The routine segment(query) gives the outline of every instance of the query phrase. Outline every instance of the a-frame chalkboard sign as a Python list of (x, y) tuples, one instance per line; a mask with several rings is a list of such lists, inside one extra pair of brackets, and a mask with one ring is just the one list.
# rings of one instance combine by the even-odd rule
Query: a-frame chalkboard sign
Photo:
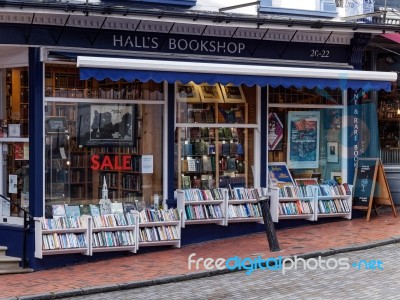
[(382, 164), (379, 158), (358, 158), (354, 179), (353, 188), (353, 209), (367, 210), (367, 215), (366, 220), (369, 221), (372, 208), (376, 209), (377, 205), (389, 205), (392, 209), (394, 217), (397, 217), (396, 212)]

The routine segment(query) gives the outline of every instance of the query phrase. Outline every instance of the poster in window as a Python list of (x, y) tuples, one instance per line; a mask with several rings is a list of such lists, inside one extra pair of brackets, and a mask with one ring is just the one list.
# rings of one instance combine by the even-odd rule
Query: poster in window
[(318, 167), (319, 153), (319, 137), (320, 115), (320, 111), (288, 111), (288, 140), (287, 155), (288, 167), (292, 169), (299, 169), (316, 168)]
[(136, 134), (136, 114), (135, 105), (123, 104), (81, 104), (78, 108), (77, 131), (80, 146), (126, 146), (132, 145), (135, 140)]
[(282, 150), (282, 141), (284, 132), (283, 125), (279, 117), (276, 113), (270, 113), (268, 116), (268, 150)]

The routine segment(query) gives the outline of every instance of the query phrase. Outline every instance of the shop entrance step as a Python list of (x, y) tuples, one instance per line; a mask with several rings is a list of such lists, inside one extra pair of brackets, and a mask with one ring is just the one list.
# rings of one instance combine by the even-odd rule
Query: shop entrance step
[(6, 256), (7, 247), (1, 246), (0, 247), (0, 275), (4, 274), (8, 274), (27, 273), (31, 272), (34, 270), (28, 268), (24, 269), (25, 268), (20, 267), (21, 258), (16, 257)]

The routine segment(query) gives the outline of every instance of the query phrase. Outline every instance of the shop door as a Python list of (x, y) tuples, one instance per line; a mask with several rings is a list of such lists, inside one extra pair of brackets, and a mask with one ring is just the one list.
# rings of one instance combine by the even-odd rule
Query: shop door
[(0, 203), (0, 223), (14, 225), (23, 225), (23, 215), (19, 207), (29, 210), (29, 161), (28, 142), (24, 142), (22, 138), (20, 142), (0, 142), (0, 157), (2, 161), (0, 175), (0, 194), (8, 199), (10, 202), (7, 201), (1, 198)]

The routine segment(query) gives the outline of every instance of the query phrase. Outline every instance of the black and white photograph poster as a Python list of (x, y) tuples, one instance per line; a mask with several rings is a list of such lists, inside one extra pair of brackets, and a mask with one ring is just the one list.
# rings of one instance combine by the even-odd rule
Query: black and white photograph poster
[(80, 144), (83, 145), (102, 146), (132, 144), (135, 132), (134, 127), (134, 118), (135, 116), (134, 105), (122, 104), (111, 105), (107, 104), (97, 104), (93, 105), (83, 105), (78, 108), (78, 135), (80, 138)]

